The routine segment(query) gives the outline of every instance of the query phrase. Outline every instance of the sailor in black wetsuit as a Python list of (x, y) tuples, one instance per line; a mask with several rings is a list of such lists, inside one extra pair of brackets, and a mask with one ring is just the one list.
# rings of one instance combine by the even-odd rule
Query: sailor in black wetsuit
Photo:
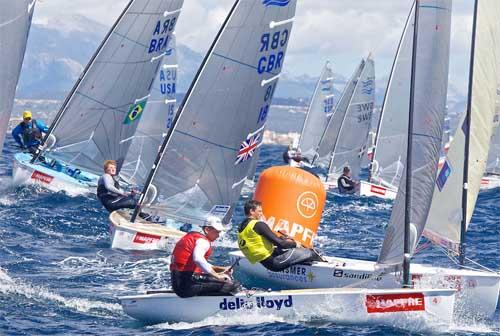
[(104, 168), (105, 174), (100, 177), (98, 181), (97, 196), (106, 209), (110, 212), (120, 209), (128, 208), (129, 209), (133, 209), (136, 207), (137, 203), (133, 192), (127, 192), (121, 189), (118, 181), (116, 177), (116, 171), (117, 165), (115, 160), (107, 160), (104, 164)]
[(352, 179), (350, 175), (350, 170), (347, 166), (343, 168), (343, 174), (339, 177), (337, 181), (339, 193), (342, 194), (352, 194), (356, 192), (356, 188), (359, 183), (359, 182)]
[(314, 250), (301, 247), (300, 243), (296, 242), (288, 237), (283, 238), (276, 235), (263, 220), (262, 206), (260, 202), (255, 200), (251, 200), (246, 203), (244, 208), (247, 218), (240, 225), (238, 232), (238, 243), (239, 247), (250, 263), (254, 264), (260, 262), (263, 266), (272, 271), (277, 272), (281, 271), (293, 265), (315, 261), (324, 261)]

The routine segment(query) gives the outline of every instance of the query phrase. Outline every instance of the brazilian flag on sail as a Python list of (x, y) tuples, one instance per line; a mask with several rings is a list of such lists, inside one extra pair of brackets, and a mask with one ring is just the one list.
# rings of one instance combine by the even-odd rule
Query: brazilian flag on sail
[(146, 104), (146, 100), (141, 102), (133, 105), (132, 104), (127, 115), (123, 123), (126, 124), (130, 124), (140, 119)]

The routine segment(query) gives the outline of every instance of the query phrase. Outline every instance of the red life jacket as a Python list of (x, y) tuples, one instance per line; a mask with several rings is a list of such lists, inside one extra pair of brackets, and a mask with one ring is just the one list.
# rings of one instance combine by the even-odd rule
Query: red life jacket
[[(208, 241), (205, 235), (197, 232), (190, 232), (180, 239), (176, 245), (173, 251), (172, 255), (172, 259), (170, 267), (170, 271), (180, 271), (185, 272), (204, 273), (196, 264), (193, 260), (193, 254), (197, 239), (204, 239)], [(205, 258), (208, 259), (212, 253), (212, 248), (210, 243), (210, 249), (205, 253)]]

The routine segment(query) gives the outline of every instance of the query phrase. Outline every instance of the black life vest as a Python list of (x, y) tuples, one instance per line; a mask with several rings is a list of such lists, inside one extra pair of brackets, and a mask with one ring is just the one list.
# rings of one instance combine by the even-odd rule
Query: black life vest
[[(106, 198), (112, 198), (121, 197), (121, 195), (117, 194), (106, 189), (105, 185), (103, 181), (102, 176), (98, 181), (97, 191), (97, 195), (99, 199)], [(113, 177), (112, 176), (114, 183), (114, 187), (120, 190), (120, 186), (118, 180)]]
[(37, 141), (41, 141), (42, 137), (42, 133), (40, 129), (38, 128), (36, 124), (36, 120), (32, 119), (34, 120), (31, 120), (31, 127), (29, 127), (23, 122), (19, 123), (23, 129), (23, 131), (22, 136), (24, 145), (27, 146)]

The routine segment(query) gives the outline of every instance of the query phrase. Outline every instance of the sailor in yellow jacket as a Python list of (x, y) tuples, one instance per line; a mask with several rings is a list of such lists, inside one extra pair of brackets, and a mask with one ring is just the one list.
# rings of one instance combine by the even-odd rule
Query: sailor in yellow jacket
[(306, 263), (310, 263), (314, 261), (322, 261), (322, 258), (313, 250), (301, 247), (300, 243), (297, 242), (288, 237), (280, 237), (275, 234), (263, 220), (264, 219), (261, 202), (255, 200), (251, 200), (246, 202), (244, 209), (247, 218), (240, 224), (238, 232), (238, 244), (240, 249), (248, 260), (253, 264), (259, 262), (268, 269), (276, 272), (281, 271), (293, 265)]

